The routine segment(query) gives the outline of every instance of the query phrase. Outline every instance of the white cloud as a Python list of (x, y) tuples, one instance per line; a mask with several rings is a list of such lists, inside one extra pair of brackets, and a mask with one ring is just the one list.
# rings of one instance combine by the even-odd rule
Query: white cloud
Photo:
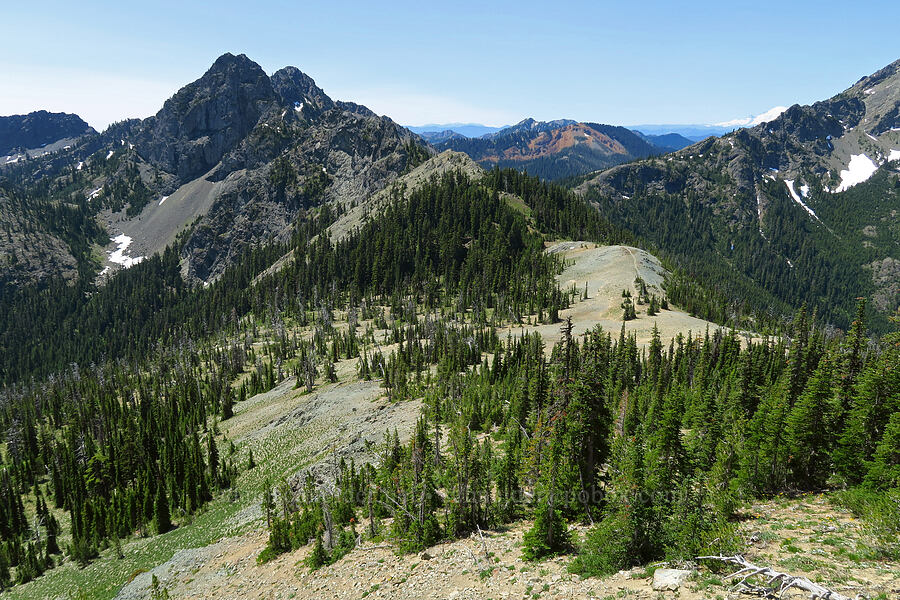
[(762, 123), (772, 121), (789, 108), (782, 106), (776, 106), (759, 115), (717, 123), (714, 125), (721, 127), (745, 127), (758, 125)]

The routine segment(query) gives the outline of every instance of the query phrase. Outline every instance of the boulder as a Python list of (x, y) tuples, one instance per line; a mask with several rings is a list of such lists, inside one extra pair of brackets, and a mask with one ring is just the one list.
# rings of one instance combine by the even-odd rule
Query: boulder
[(688, 580), (692, 573), (690, 570), (672, 569), (656, 569), (653, 576), (652, 589), (655, 591), (673, 591), (677, 590)]

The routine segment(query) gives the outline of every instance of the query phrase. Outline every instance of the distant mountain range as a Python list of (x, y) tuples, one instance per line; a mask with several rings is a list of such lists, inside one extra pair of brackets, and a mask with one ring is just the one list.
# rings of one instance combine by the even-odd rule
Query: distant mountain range
[(447, 124), (430, 124), (419, 126), (405, 126), (411, 131), (430, 141), (436, 138), (441, 138), (453, 133), (461, 136), (473, 138), (478, 137), (497, 132), (507, 126), (494, 127), (473, 123), (449, 123)]
[(664, 136), (649, 136), (621, 127), (561, 119), (547, 122), (526, 119), (517, 124), (474, 138), (467, 137), (449, 129), (425, 138), (439, 150), (449, 149), (464, 152), (484, 167), (511, 167), (547, 179), (556, 179), (578, 175), (643, 157), (670, 152), (693, 142), (674, 133)]
[[(692, 142), (700, 141), (710, 136), (719, 136), (739, 128), (756, 126), (761, 123), (773, 120), (788, 107), (777, 106), (756, 116), (750, 116), (713, 124), (650, 124), (628, 125), (627, 128), (649, 137), (671, 134), (677, 134)], [(430, 143), (440, 143), (452, 138), (462, 137), (475, 138), (486, 136), (514, 126), (492, 127), (471, 123), (447, 123), (445, 124), (431, 124), (420, 126), (406, 126), (409, 130), (417, 134)]]

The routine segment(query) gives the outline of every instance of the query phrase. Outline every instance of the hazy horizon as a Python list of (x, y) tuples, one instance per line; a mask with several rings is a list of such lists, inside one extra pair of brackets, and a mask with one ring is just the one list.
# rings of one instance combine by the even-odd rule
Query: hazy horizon
[(552, 6), (530, 2), (436, 6), (399, 2), (386, 6), (350, 2), (298, 6), (271, 0), (253, 6), (227, 1), (210, 8), (166, 0), (151, 6), (108, 5), (102, 2), (9, 5), (0, 28), (7, 43), (0, 71), (4, 83), (0, 114), (21, 114), (41, 109), (78, 114), (98, 130), (125, 118), (151, 116), (182, 86), (198, 78), (223, 52), (244, 53), (270, 73), (292, 64), (311, 76), (331, 97), (361, 103), (401, 124), (475, 123), (497, 127), (531, 117), (542, 121), (563, 118), (614, 124), (715, 124), (759, 115), (777, 106), (805, 104), (831, 96), (898, 58), (888, 45), (861, 44), (839, 31), (865, 30), (867, 39), (891, 39), (900, 5), (883, 5), (876, 20), (858, 10), (834, 20), (840, 6), (811, 2), (726, 5), (706, 0), (687, 7), (659, 2), (626, 5), (570, 2)]

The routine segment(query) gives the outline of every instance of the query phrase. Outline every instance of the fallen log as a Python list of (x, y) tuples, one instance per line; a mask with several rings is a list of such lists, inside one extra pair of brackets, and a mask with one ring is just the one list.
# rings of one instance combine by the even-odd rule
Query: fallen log
[[(782, 599), (788, 590), (795, 588), (808, 593), (810, 600), (851, 600), (850, 598), (826, 588), (803, 577), (795, 576), (774, 570), (770, 567), (758, 566), (749, 562), (742, 555), (726, 556), (705, 556), (697, 557), (697, 560), (715, 560), (736, 565), (741, 568), (724, 579), (741, 579), (735, 585), (735, 589), (742, 586), (749, 591), (770, 596), (776, 595)], [(765, 585), (758, 585), (747, 582), (751, 577), (759, 577), (766, 580)], [(859, 600), (863, 596), (857, 595), (855, 599)], [(776, 584), (777, 588), (772, 585)]]

